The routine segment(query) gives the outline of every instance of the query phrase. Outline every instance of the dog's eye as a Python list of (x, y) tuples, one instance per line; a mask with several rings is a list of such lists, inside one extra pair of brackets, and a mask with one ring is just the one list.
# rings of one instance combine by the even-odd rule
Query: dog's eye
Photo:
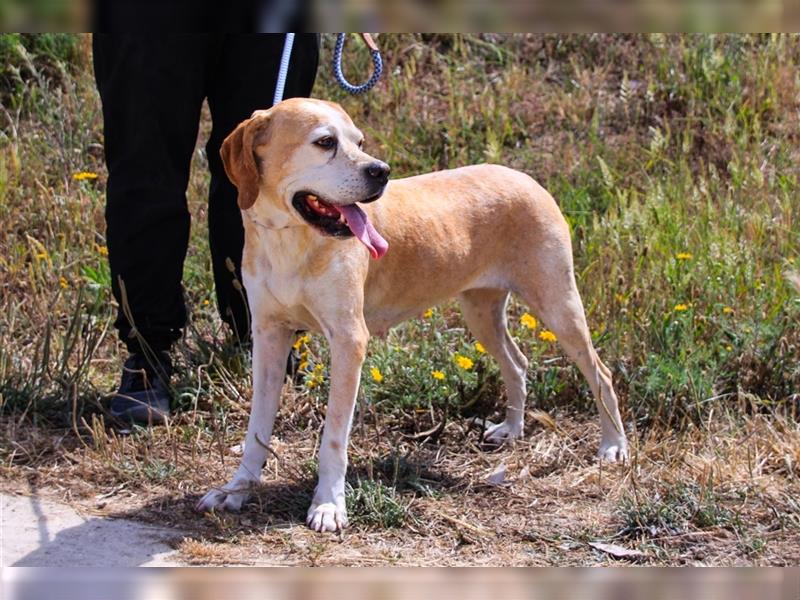
[(364, 143), (364, 139), (362, 138), (358, 143), (358, 148), (361, 149), (363, 148)]
[(314, 142), (314, 144), (324, 149), (332, 149), (336, 145), (336, 141), (333, 137), (329, 136), (324, 137), (319, 139)]

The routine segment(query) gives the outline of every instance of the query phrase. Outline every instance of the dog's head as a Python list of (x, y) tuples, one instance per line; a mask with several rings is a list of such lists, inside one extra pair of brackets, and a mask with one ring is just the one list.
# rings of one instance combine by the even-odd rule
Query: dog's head
[(387, 165), (362, 151), (363, 135), (344, 111), (337, 104), (313, 99), (293, 98), (282, 102), (268, 110), (257, 111), (247, 120), (241, 123), (222, 143), (221, 154), (226, 173), (237, 188), (239, 207), (257, 222), (268, 227), (280, 227), (300, 223), (310, 225), (322, 234), (338, 237), (350, 237), (354, 235), (366, 245), (374, 259), (386, 253), (387, 244), (374, 228), (364, 212), (357, 204), (375, 201), (382, 195), (388, 181), (389, 169)]

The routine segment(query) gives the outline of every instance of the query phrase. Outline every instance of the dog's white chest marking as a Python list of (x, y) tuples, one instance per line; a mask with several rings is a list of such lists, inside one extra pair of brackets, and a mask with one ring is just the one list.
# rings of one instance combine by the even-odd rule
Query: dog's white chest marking
[(242, 272), (243, 282), (246, 290), (253, 318), (257, 325), (264, 320), (277, 319), (297, 329), (317, 329), (317, 323), (309, 320), (309, 314), (305, 307), (308, 294), (308, 282), (297, 269), (297, 262), (287, 257), (294, 249), (286, 242), (291, 232), (287, 230), (278, 235), (273, 231), (256, 231), (251, 232), (257, 236), (257, 243), (246, 246)]
[(273, 271), (265, 271), (254, 275), (243, 272), (243, 282), (246, 289), (254, 323), (257, 327), (262, 327), (272, 321), (278, 321), (295, 330), (319, 330), (319, 325), (314, 317), (304, 306), (305, 291), (302, 279), (297, 276), (284, 276)]

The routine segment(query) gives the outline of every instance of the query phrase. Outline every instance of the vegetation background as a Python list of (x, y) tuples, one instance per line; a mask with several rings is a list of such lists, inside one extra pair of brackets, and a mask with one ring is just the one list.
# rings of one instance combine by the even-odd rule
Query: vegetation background
[[(554, 195), (572, 228), (577, 277), (595, 344), (613, 373), (634, 448), (630, 465), (609, 470), (591, 458), (598, 442), (595, 411), (586, 384), (527, 308), (514, 302), (510, 307), (512, 331), (531, 360), (526, 439), (495, 451), (480, 446), (481, 421), (502, 415), (504, 395), (496, 364), (475, 345), (454, 306), (440, 306), (371, 343), (361, 389), (351, 456), (349, 503), (355, 526), (343, 538), (312, 536), (301, 527), (316, 468), (313, 456), (325, 411), (327, 350), (318, 335), (297, 340), (304, 373), (286, 391), (263, 489), (241, 515), (192, 515), (192, 499), (231, 474), (240, 451), (250, 394), (249, 359), (223, 328), (215, 312), (205, 226), (208, 177), (203, 146), (211, 126), (205, 109), (187, 197), (194, 225), (183, 277), (192, 318), (177, 352), (176, 415), (168, 427), (120, 434), (105, 411), (120, 370), (122, 349), (115, 336), (103, 217), (105, 179), (101, 113), (91, 71), (88, 36), (2, 34), (0, 38), (0, 462), (3, 487), (59, 497), (100, 512), (174, 524), (186, 534), (174, 542), (187, 562), (321, 564), (594, 564), (620, 560), (620, 555), (589, 544), (611, 542), (642, 554), (625, 558), (653, 564), (797, 564), (800, 545), (800, 429), (800, 295), (792, 285), (800, 252), (798, 177), (800, 126), (800, 38), (796, 35), (380, 35), (387, 73), (372, 93), (356, 98), (339, 91), (330, 74), (331, 40), (326, 37), (315, 96), (340, 102), (366, 134), (368, 151), (389, 163), (397, 177), (481, 162), (499, 162), (529, 173)], [(366, 78), (370, 61), (359, 41), (346, 47), (347, 74)]]

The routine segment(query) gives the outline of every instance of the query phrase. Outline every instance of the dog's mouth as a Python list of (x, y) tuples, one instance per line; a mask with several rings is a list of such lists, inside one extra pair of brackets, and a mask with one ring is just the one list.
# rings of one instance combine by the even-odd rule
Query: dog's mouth
[[(317, 195), (310, 192), (298, 192), (293, 196), (292, 204), (305, 221), (324, 234), (336, 237), (348, 237), (355, 236), (366, 246), (373, 258), (377, 259), (382, 257), (388, 249), (388, 243), (378, 232), (369, 220), (365, 212), (355, 203), (347, 205), (338, 205), (324, 200)], [(377, 200), (382, 195), (382, 191), (361, 201), (367, 203)]]

